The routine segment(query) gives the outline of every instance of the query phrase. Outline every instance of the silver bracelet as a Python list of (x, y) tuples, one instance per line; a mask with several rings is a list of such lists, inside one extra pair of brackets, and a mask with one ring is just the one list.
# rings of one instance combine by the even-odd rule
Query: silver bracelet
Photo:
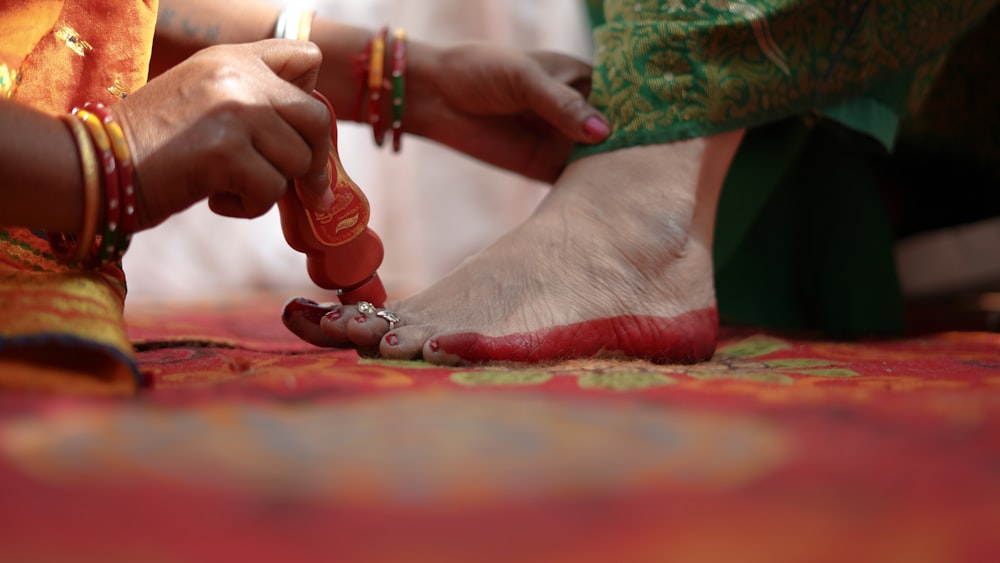
[(312, 22), (315, 12), (312, 1), (292, 1), (285, 5), (280, 12), (277, 21), (274, 31), (274, 38), (286, 39), (309, 40)]

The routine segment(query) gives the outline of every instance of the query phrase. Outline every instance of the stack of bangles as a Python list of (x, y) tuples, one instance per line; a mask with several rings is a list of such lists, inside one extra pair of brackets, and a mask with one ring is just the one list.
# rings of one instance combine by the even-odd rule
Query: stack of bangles
[[(364, 51), (353, 58), (353, 68), (358, 81), (358, 87), (354, 117), (355, 121), (364, 121), (362, 108), (367, 100), (367, 121), (372, 127), (375, 142), (380, 148), (384, 143), (385, 134), (391, 129), (393, 152), (400, 152), (405, 97), (406, 51), (406, 32), (400, 28), (395, 30), (390, 37), (388, 27), (382, 27), (368, 43)], [(315, 12), (308, 3), (292, 2), (281, 10), (273, 34), (276, 38), (310, 40), (311, 25)], [(390, 92), (389, 116), (385, 115), (386, 106), (382, 92)], [(385, 71), (388, 66), (389, 72), (387, 77)]]
[(74, 136), (81, 163), (84, 190), (82, 226), (79, 237), (61, 233), (48, 233), (48, 240), (57, 259), (70, 265), (92, 268), (119, 261), (127, 249), (137, 226), (135, 205), (136, 201), (135, 175), (131, 153), (123, 131), (103, 104), (90, 102), (62, 117)]
[[(390, 41), (388, 27), (382, 27), (369, 42), (365, 50), (355, 58), (355, 71), (358, 77), (359, 86), (355, 111), (355, 118), (360, 122), (362, 115), (361, 106), (367, 98), (368, 104), (367, 121), (371, 125), (375, 142), (380, 148), (383, 144), (386, 132), (391, 128), (393, 152), (400, 152), (405, 95), (406, 49), (406, 32), (400, 28), (394, 31)], [(383, 91), (390, 93), (391, 98), (389, 119), (386, 119)], [(387, 58), (389, 63), (389, 76), (385, 72)]]

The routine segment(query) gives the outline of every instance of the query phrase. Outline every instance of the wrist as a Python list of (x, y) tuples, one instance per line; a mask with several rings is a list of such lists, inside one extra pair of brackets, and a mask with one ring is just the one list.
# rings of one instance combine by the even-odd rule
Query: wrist
[(407, 50), (406, 77), (406, 115), (402, 125), (403, 132), (431, 139), (435, 123), (435, 114), (433, 100), (439, 99), (437, 82), (439, 65), (444, 48), (434, 45), (408, 39)]
[(4, 131), (17, 131), (17, 135), (0, 135), (0, 169), (4, 172), (0, 180), (0, 226), (14, 226), (27, 228), (75, 232), (81, 227), (79, 210), (82, 205), (81, 167), (73, 134), (60, 119), (13, 101), (0, 100), (0, 125)]

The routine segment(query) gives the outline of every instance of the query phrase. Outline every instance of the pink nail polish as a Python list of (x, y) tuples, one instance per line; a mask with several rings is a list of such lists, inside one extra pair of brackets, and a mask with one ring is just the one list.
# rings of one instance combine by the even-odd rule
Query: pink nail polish
[(593, 138), (602, 139), (608, 136), (611, 130), (610, 125), (598, 116), (591, 116), (585, 120), (583, 127), (586, 134)]

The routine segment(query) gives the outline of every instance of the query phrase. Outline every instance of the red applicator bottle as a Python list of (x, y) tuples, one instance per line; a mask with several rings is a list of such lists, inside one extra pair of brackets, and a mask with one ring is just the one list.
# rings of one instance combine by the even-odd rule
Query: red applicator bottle
[(313, 96), (324, 103), (330, 112), (332, 121), (330, 154), (328, 165), (335, 201), (327, 211), (321, 212), (305, 209), (292, 186), (278, 203), (283, 234), (289, 246), (307, 255), (307, 271), (312, 281), (321, 288), (336, 291), (341, 304), (352, 304), (365, 300), (377, 307), (385, 306), (386, 292), (377, 272), (384, 256), (383, 245), (379, 237), (367, 226), (370, 216), (369, 203), (363, 192), (344, 170), (337, 151), (336, 117), (330, 102), (320, 92), (313, 92)]

